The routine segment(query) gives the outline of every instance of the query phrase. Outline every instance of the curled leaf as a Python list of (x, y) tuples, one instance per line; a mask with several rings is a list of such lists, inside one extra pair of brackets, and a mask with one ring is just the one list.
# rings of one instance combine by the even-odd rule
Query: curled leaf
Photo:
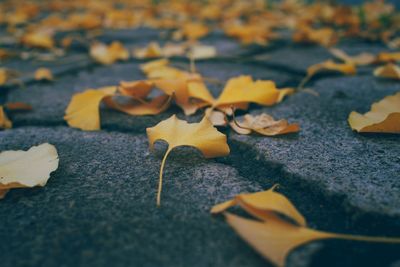
[(241, 194), (237, 195), (232, 199), (222, 203), (216, 205), (211, 209), (211, 213), (214, 214), (220, 213), (232, 207), (238, 205), (243, 207), (241, 208), (251, 207), (253, 211), (257, 211), (251, 215), (253, 215), (259, 219), (264, 220), (264, 213), (268, 213), (273, 212), (283, 215), (291, 219), (301, 226), (306, 226), (306, 221), (305, 219), (291, 202), (291, 201), (281, 194), (275, 191), (275, 188), (279, 185), (274, 185), (273, 187), (265, 191), (247, 194)]
[(51, 81), (53, 80), (53, 76), (51, 70), (47, 68), (40, 68), (36, 70), (34, 76), (35, 80), (40, 81), (44, 80)]
[(31, 147), (28, 151), (5, 151), (0, 153), (0, 198), (2, 198), (9, 189), (26, 187), (45, 186), (50, 177), (50, 173), (56, 170), (58, 167), (59, 160), (56, 148), (50, 144), (46, 143), (38, 146)]
[(206, 117), (199, 123), (187, 123), (186, 121), (180, 120), (174, 115), (170, 117), (170, 118), (159, 123), (154, 127), (146, 129), (148, 138), (149, 140), (150, 148), (153, 149), (154, 143), (158, 140), (163, 140), (168, 143), (168, 147), (161, 164), (159, 180), (159, 184), (157, 198), (157, 205), (159, 206), (161, 202), (162, 181), (163, 175), (163, 171), (166, 160), (167, 157), (173, 148), (180, 146), (191, 146), (199, 149), (205, 158), (210, 158), (228, 155), (230, 151), (227, 143), (227, 139), (225, 135), (221, 133), (215, 128), (212, 125)]
[(386, 64), (386, 65), (378, 67), (374, 70), (374, 76), (379, 77), (387, 78), (392, 79), (400, 79), (400, 67), (392, 63), (391, 63)]
[[(273, 192), (274, 187), (268, 191), (252, 194), (243, 194), (236, 196), (233, 200), (214, 206), (212, 212), (217, 213), (221, 212), (234, 205), (238, 205), (251, 215), (260, 220), (247, 219), (225, 212), (224, 215), (229, 225), (249, 244), (266, 259), (276, 266), (284, 266), (287, 257), (291, 251), (298, 247), (313, 241), (325, 239), (340, 239), (358, 241), (392, 243), (400, 243), (400, 238), (372, 237), (341, 234), (320, 231), (311, 229), (305, 226), (305, 219), (285, 196)], [(279, 215), (283, 215), (292, 220), (290, 221)]]
[(84, 130), (91, 131), (100, 129), (100, 120), (99, 107), (101, 102), (104, 98), (113, 96), (117, 90), (117, 86), (110, 86), (98, 90), (90, 89), (78, 94), (74, 95), (71, 100), (66, 110), (66, 113), (64, 117), (70, 127), (78, 128)]
[(235, 120), (229, 124), (233, 130), (240, 134), (249, 134), (253, 131), (259, 134), (267, 136), (272, 136), (285, 134), (299, 132), (300, 128), (298, 124), (289, 124), (287, 120), (283, 120), (275, 121), (273, 117), (265, 113), (255, 116), (249, 114), (245, 114), (243, 122), (239, 122)]
[(348, 119), (350, 125), (352, 129), (358, 132), (366, 132), (389, 133), (400, 133), (400, 91), (397, 94), (390, 96), (385, 97), (385, 98), (371, 106), (371, 110), (363, 115), (354, 111), (350, 115)]

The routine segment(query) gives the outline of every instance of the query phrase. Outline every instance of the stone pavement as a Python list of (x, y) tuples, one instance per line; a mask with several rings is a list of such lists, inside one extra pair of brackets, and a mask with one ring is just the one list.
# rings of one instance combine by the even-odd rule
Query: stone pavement
[[(278, 118), (286, 118), (301, 125), (301, 131), (297, 134), (276, 137), (240, 136), (229, 130), (220, 130), (227, 134), (232, 153), (228, 157), (206, 160), (193, 148), (179, 148), (174, 150), (166, 164), (162, 208), (156, 208), (155, 200), (160, 162), (166, 147), (163, 143), (157, 145), (154, 153), (149, 151), (145, 129), (176, 113), (181, 118), (196, 122), (201, 118), (201, 112), (186, 118), (178, 108), (172, 108), (158, 116), (131, 116), (101, 108), (102, 131), (86, 132), (69, 128), (63, 120), (64, 111), (72, 95), (86, 89), (115, 84), (121, 80), (132, 80), (145, 78), (139, 69), (140, 60), (132, 60), (108, 66), (97, 65), (83, 52), (78, 49), (58, 61), (46, 64), (57, 75), (54, 82), (34, 82), (31, 75), (37, 67), (46, 65), (36, 61), (8, 61), (3, 65), (21, 71), (25, 86), (8, 85), (2, 92), (2, 102), (28, 102), (34, 107), (33, 111), (16, 113), (10, 116), (15, 128), (0, 132), (0, 150), (23, 149), (45, 142), (56, 145), (60, 156), (60, 165), (45, 188), (12, 190), (0, 204), (0, 267), (34, 266), (266, 266), (266, 262), (237, 236), (221, 218), (210, 216), (209, 211), (212, 206), (241, 192), (254, 192), (269, 188), (277, 182), (281, 185), (279, 190), (290, 198), (309, 221), (310, 226), (323, 230), (355, 234), (400, 236), (400, 135), (363, 135), (352, 132), (347, 122), (348, 114), (353, 110), (365, 113), (373, 102), (400, 90), (400, 83), (374, 78), (371, 67), (361, 68), (356, 76), (330, 75), (318, 75), (307, 85), (319, 93), (319, 97), (306, 92), (297, 93), (276, 106), (265, 108), (253, 104), (249, 111), (253, 114), (267, 112)], [(231, 77), (246, 73), (258, 79), (272, 79), (280, 88), (298, 85), (309, 65), (331, 58), (327, 49), (317, 46), (294, 45), (287, 41), (266, 49), (243, 46), (217, 32), (205, 38), (205, 43), (216, 45), (219, 52), (218, 58), (198, 61), (195, 66), (202, 75), (224, 82)], [(333, 240), (312, 243), (294, 251), (288, 259), (287, 266), (400, 266), (399, 245), (375, 244)], [(136, 34), (121, 31), (103, 33), (102, 41), (119, 40), (129, 47), (146, 44), (150, 40), (162, 40), (158, 31), (139, 28), (141, 42), (132, 37)], [(383, 45), (345, 39), (338, 47), (351, 54), (386, 51)], [(171, 60), (174, 66), (189, 66), (186, 59), (176, 58)], [(222, 86), (211, 85), (212, 94), (218, 95)]]

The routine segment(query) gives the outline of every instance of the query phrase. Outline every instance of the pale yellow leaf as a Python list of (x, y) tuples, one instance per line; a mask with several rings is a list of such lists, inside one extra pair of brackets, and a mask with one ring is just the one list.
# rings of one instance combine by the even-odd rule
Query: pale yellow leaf
[(56, 148), (52, 144), (45, 143), (38, 146), (31, 147), (28, 151), (5, 151), (0, 153), (0, 190), (3, 190), (0, 194), (5, 194), (6, 190), (14, 188), (28, 187), (45, 186), (50, 177), (50, 173), (57, 169), (59, 160)]
[(350, 115), (348, 119), (350, 125), (352, 129), (358, 132), (366, 132), (389, 133), (400, 133), (400, 91), (396, 94), (391, 96), (386, 97), (380, 101), (375, 103), (371, 106), (371, 110), (363, 115), (354, 111)]

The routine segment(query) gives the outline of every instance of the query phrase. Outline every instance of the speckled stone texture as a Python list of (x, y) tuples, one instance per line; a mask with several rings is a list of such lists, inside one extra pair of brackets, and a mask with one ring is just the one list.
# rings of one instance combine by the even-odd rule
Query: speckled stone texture
[[(166, 144), (158, 144), (152, 154), (148, 149), (147, 138), (143, 135), (135, 135), (112, 132), (84, 132), (63, 127), (44, 128), (40, 127), (23, 127), (13, 130), (8, 130), (0, 133), (0, 150), (26, 149), (33, 145), (48, 142), (56, 146), (60, 157), (60, 168), (54, 173), (45, 188), (13, 189), (1, 203), (0, 248), (2, 255), (2, 266), (61, 266), (123, 266), (265, 266), (265, 262), (242, 241), (233, 232), (219, 217), (213, 217), (208, 213), (211, 206), (241, 192), (255, 192), (272, 185), (273, 179), (259, 180), (250, 173), (243, 177), (235, 167), (202, 158), (198, 152), (189, 148), (178, 148), (171, 154), (166, 166), (161, 208), (156, 208), (155, 199), (159, 166)], [(381, 263), (386, 265), (394, 261), (397, 255), (396, 246), (339, 241), (324, 241), (305, 246), (293, 253), (288, 260), (288, 266), (335, 266), (333, 262), (342, 266), (376, 266)], [(373, 225), (353, 225), (349, 214), (338, 212), (331, 200), (327, 201), (321, 195), (310, 190), (306, 194), (289, 187), (290, 183), (282, 181), (282, 192), (289, 194), (299, 208), (310, 220), (311, 226), (334, 231), (370, 234), (394, 234), (388, 229), (374, 229)]]
[(352, 131), (347, 122), (348, 115), (353, 110), (364, 113), (369, 109), (371, 104), (400, 90), (400, 83), (384, 81), (368, 76), (357, 76), (326, 79), (318, 81), (313, 88), (320, 95), (319, 97), (303, 92), (288, 98), (286, 102), (275, 107), (261, 109), (254, 113), (262, 111), (272, 114), (278, 118), (285, 118), (300, 123), (302, 129), (300, 133), (282, 137), (268, 138), (233, 135), (232, 139), (245, 144), (255, 150), (268, 161), (274, 161), (283, 165), (286, 172), (296, 176), (294, 179), (302, 179), (313, 182), (314, 186), (325, 190), (331, 194), (344, 195), (344, 205), (349, 204), (362, 210), (396, 216), (400, 216), (400, 154), (399, 135), (388, 135), (358, 134)]

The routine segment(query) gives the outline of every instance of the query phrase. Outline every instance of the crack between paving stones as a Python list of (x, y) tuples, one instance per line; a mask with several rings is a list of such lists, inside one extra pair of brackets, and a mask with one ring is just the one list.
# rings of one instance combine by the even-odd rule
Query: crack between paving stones
[[(316, 181), (307, 180), (298, 174), (292, 173), (286, 169), (284, 164), (268, 160), (265, 156), (256, 151), (252, 146), (237, 140), (233, 140), (228, 136), (230, 146), (232, 152), (230, 156), (222, 159), (216, 159), (215, 161), (235, 168), (240, 176), (251, 181), (257, 181), (263, 188), (267, 189), (277, 183), (280, 184), (280, 191), (291, 199), (308, 220), (311, 226), (318, 226), (317, 229), (330, 231), (377, 236), (400, 236), (400, 225), (398, 222), (398, 216), (385, 214), (375, 211), (369, 211), (363, 210), (351, 204), (347, 198), (343, 194), (332, 192), (323, 183), (316, 187)], [(247, 162), (242, 162), (245, 157)]]

